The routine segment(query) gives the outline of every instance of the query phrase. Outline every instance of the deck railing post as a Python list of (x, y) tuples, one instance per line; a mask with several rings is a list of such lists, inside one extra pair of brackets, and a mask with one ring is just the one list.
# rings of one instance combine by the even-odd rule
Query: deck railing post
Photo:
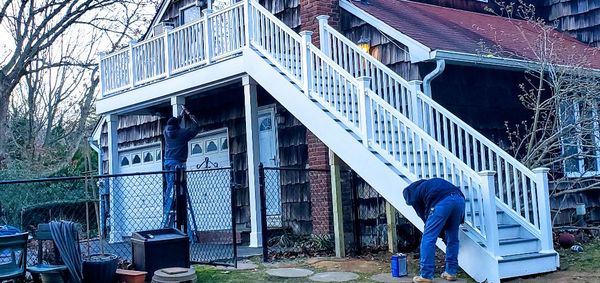
[(135, 61), (134, 63), (135, 58), (134, 51), (134, 45), (138, 42), (134, 40), (131, 40), (129, 44), (128, 50), (129, 58), (129, 84), (132, 89), (135, 85), (135, 77), (136, 75), (134, 67), (135, 67)]
[(250, 0), (244, 0), (244, 34), (245, 46), (248, 47), (250, 46), (250, 24), (252, 24), (250, 17), (251, 13), (250, 12), (251, 4)]
[[(484, 211), (479, 213), (483, 213), (484, 227), (486, 240), (486, 244), (491, 254), (495, 256), (499, 255), (499, 237), (495, 189), (495, 171), (482, 171), (478, 173), (481, 177), (482, 185), (482, 201), (482, 206)], [(477, 201), (476, 199), (471, 199), (472, 202)]]
[(102, 60), (103, 60), (106, 55), (106, 53), (104, 52), (98, 52), (97, 57), (99, 68), (99, 77), (101, 89), (101, 96), (104, 97), (106, 86), (106, 79), (104, 75), (103, 74), (106, 67)]
[(367, 93), (370, 87), (371, 82), (371, 78), (366, 76), (361, 77), (357, 78), (359, 82), (358, 89), (359, 101), (359, 123), (361, 132), (361, 136), (363, 144), (368, 147), (369, 145), (369, 134), (371, 131), (371, 124), (372, 112), (370, 100), (367, 96)]
[(213, 42), (212, 30), (213, 30), (211, 21), (210, 16), (212, 14), (212, 10), (210, 8), (204, 10), (204, 25), (205, 29), (204, 31), (205, 39), (204, 37), (205, 46), (204, 44), (205, 50), (205, 56), (206, 64), (210, 64), (213, 56)]
[(411, 102), (410, 108), (412, 113), (411, 112), (410, 118), (416, 125), (423, 129), (424, 128), (422, 122), (422, 115), (423, 115), (419, 110), (419, 100), (418, 95), (420, 91), (422, 81), (416, 80), (408, 81), (409, 87), (408, 91), (410, 92)]
[(174, 52), (171, 52), (171, 47), (169, 43), (169, 35), (172, 29), (173, 28), (169, 26), (165, 26), (164, 29), (164, 53), (165, 51), (164, 58), (164, 65), (166, 77), (169, 78), (171, 74), (171, 54), (174, 54)]
[(548, 173), (550, 169), (548, 168), (536, 168), (532, 170), (536, 176), (536, 194), (532, 197), (537, 197), (539, 221), (541, 236), (541, 252), (545, 251), (549, 252), (553, 251), (552, 219), (550, 211), (549, 194)]
[(311, 64), (310, 59), (311, 61), (310, 50), (310, 45), (312, 41), (312, 37), (313, 31), (301, 31), (300, 34), (302, 38), (301, 54), (302, 66), (302, 72), (303, 88), (306, 94), (309, 98), (311, 95), (311, 83), (312, 79)]
[(320, 48), (323, 53), (329, 58), (331, 58), (331, 50), (329, 47), (329, 34), (327, 30), (329, 16), (327, 15), (322, 15), (315, 17), (318, 21), (319, 25), (319, 32)]

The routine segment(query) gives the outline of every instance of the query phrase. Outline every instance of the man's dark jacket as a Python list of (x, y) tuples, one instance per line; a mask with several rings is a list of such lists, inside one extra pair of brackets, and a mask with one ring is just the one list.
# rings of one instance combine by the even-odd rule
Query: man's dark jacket
[(196, 126), (190, 129), (181, 128), (179, 125), (167, 125), (164, 131), (165, 141), (165, 160), (176, 160), (182, 162), (186, 162), (188, 155), (188, 142), (195, 137), (198, 133), (200, 129)]
[(460, 189), (444, 179), (438, 178), (434, 178), (426, 180), (420, 180), (413, 183), (404, 189), (403, 194), (407, 204), (413, 207), (420, 218), (425, 222), (431, 209), (447, 196), (453, 193), (456, 193), (464, 198), (464, 196)]

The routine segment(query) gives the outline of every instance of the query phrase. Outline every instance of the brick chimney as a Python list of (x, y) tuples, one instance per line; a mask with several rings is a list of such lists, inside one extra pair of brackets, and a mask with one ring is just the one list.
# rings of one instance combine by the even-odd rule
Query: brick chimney
[[(328, 174), (317, 174), (311, 173), (309, 176), (311, 195), (311, 209), (313, 229), (313, 234), (333, 234), (332, 203), (331, 181)], [(319, 47), (319, 24), (316, 17), (322, 15), (326, 15), (330, 16), (328, 23), (336, 29), (340, 29), (340, 13), (339, 0), (300, 0), (300, 11), (301, 31), (313, 31), (312, 40), (313, 44)], [(307, 130), (308, 158), (309, 169), (329, 169), (329, 149), (313, 134)]]

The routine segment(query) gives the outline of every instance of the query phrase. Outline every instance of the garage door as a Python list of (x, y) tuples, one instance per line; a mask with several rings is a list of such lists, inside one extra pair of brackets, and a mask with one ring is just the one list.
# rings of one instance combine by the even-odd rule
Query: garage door
[(189, 214), (188, 219), (191, 220), (192, 229), (199, 231), (211, 231), (231, 229), (230, 180), (230, 170), (212, 170), (210, 169), (226, 168), (230, 167), (229, 146), (227, 128), (218, 130), (199, 134), (198, 137), (189, 142), (189, 154), (186, 166), (188, 170), (187, 179), (188, 189), (190, 196), (192, 210)]
[[(162, 217), (163, 187), (163, 178), (162, 174), (150, 174), (148, 175), (142, 175), (124, 176), (115, 178), (111, 201), (112, 218), (111, 225), (111, 242), (119, 242), (125, 237), (129, 237), (132, 232), (141, 230), (156, 229), (160, 227)], [(119, 173), (123, 174), (147, 172), (156, 172), (162, 170), (161, 150), (160, 144), (156, 144), (151, 146), (141, 147), (124, 150), (119, 152)]]

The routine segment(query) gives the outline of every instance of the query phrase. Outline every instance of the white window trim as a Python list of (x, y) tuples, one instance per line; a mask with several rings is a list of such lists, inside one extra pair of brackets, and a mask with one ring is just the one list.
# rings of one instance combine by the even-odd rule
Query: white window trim
[[(598, 107), (600, 102), (593, 104), (592, 111), (592, 117), (594, 126), (594, 135), (596, 148), (595, 152), (596, 158), (595, 157), (596, 168), (600, 170), (600, 125), (598, 121), (599, 115)], [(578, 172), (571, 171), (567, 171), (566, 160), (563, 161), (563, 170), (566, 177), (571, 178), (577, 178), (594, 177), (600, 175), (600, 171), (585, 171), (585, 160), (582, 158), (578, 158), (577, 162)], [(580, 108), (578, 104), (573, 104), (574, 110), (574, 122), (577, 123), (581, 116), (580, 112)], [(577, 146), (576, 144), (578, 154), (582, 152), (581, 138), (577, 138)], [(561, 145), (561, 151), (564, 155), (564, 145)], [(562, 122), (563, 118), (558, 117)], [(578, 136), (580, 134), (578, 130), (577, 132)]]

